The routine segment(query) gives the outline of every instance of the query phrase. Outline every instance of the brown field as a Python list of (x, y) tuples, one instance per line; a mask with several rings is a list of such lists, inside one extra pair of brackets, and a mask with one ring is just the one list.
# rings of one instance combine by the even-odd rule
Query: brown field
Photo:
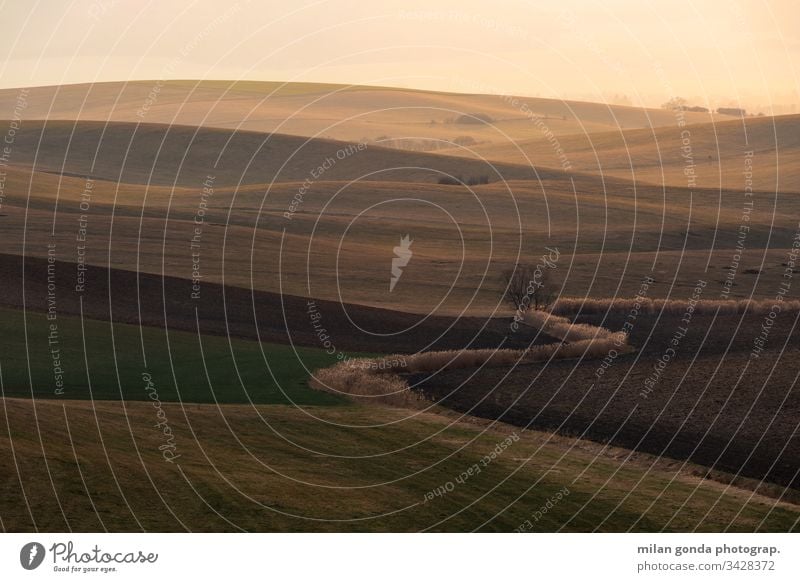
[[(507, 318), (423, 316), (402, 312), (246, 289), (203, 282), (199, 300), (192, 299), (192, 283), (186, 279), (90, 266), (85, 272), (84, 291), (75, 291), (77, 267), (74, 263), (56, 262), (54, 280), (57, 291), (57, 314), (84, 316), (90, 319), (248, 339), (323, 349), (323, 340), (317, 332), (320, 328), (338, 349), (355, 352), (414, 353), (421, 350), (520, 348), (552, 341), (547, 335), (528, 328), (508, 338), (510, 322)], [(47, 314), (47, 261), (39, 259), (0, 254), (0, 277), (5, 283), (0, 290), (0, 306)]]
[[(794, 489), (789, 495), (796, 499), (800, 481), (800, 457), (797, 359), (800, 355), (800, 337), (796, 332), (798, 312), (780, 314), (770, 331), (768, 349), (757, 358), (750, 358), (754, 340), (758, 337), (766, 315), (723, 316), (695, 315), (674, 356), (659, 375), (653, 376), (656, 365), (682, 324), (680, 315), (643, 315), (637, 320), (629, 341), (639, 349), (636, 353), (603, 359), (581, 359), (515, 366), (512, 371), (492, 369), (441, 372), (430, 378), (418, 377), (416, 387), (438, 403), (464, 412), (532, 428), (558, 432), (681, 460), (685, 459), (704, 466)], [(626, 315), (615, 314), (604, 320), (599, 315), (580, 319), (616, 329), (625, 321)]]

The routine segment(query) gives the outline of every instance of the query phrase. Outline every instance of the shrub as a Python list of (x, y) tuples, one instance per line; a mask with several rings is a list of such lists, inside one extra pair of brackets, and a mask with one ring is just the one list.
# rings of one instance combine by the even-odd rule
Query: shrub
[(547, 266), (527, 264), (518, 264), (512, 269), (505, 270), (501, 275), (501, 282), (504, 287), (503, 292), (503, 298), (518, 313), (525, 313), (531, 310), (538, 310), (545, 309), (553, 300), (554, 296), (551, 292), (550, 277), (550, 270)]
[(468, 178), (467, 182), (466, 182), (468, 186), (480, 185), (489, 184), (489, 177), (486, 175), (482, 175), (480, 176), (475, 176)]
[(464, 114), (460, 115), (455, 119), (455, 123), (460, 124), (479, 124), (481, 125), (494, 123), (492, 117), (487, 114), (481, 113), (475, 113), (471, 114)]
[(371, 365), (372, 361), (367, 359), (342, 361), (333, 366), (314, 371), (309, 384), (314, 388), (331, 392), (342, 396), (362, 398), (367, 402), (371, 402), (401, 406), (410, 406), (414, 407), (421, 398), (419, 394), (411, 393), (407, 382), (402, 378), (396, 375), (380, 371)]
[(363, 358), (347, 360), (328, 368), (317, 370), (313, 375), (310, 383), (312, 387), (351, 397), (365, 397), (371, 402), (418, 408), (426, 403), (422, 393), (411, 391), (407, 382), (399, 373), (431, 373), (448, 370), (484, 367), (512, 367), (522, 363), (530, 363), (548, 360), (580, 357), (591, 359), (605, 358), (612, 349), (624, 354), (634, 350), (627, 342), (628, 336), (623, 332), (613, 332), (608, 329), (587, 324), (574, 324), (564, 317), (537, 310), (528, 310), (523, 317), (523, 322), (536, 327), (564, 342), (533, 346), (525, 350), (496, 349), (458, 350), (423, 352), (411, 355), (396, 355), (373, 359)]
[(453, 139), (452, 143), (459, 146), (470, 146), (478, 144), (479, 142), (469, 135), (459, 136)]

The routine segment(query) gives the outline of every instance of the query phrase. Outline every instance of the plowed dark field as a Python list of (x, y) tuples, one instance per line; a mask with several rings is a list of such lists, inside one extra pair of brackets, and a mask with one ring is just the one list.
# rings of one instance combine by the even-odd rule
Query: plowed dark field
[[(266, 292), (203, 282), (199, 300), (192, 298), (192, 280), (90, 266), (86, 267), (83, 291), (76, 292), (77, 264), (56, 261), (52, 270), (54, 278), (53, 298), (57, 315), (83, 315), (88, 318), (216, 335), (222, 335), (309, 347), (376, 353), (409, 353), (426, 350), (508, 347), (516, 348), (528, 346), (532, 341), (549, 343), (550, 338), (533, 330), (507, 338), (510, 322), (501, 318), (424, 316), (396, 311)], [(48, 260), (0, 254), (0, 306), (44, 312), (48, 310)]]
[[(695, 315), (687, 332), (658, 376), (653, 374), (681, 324), (680, 316), (640, 316), (630, 341), (639, 351), (607, 361), (603, 370), (601, 360), (567, 360), (520, 366), (511, 371), (504, 369), (464, 370), (446, 372), (427, 378), (417, 378), (417, 388), (447, 407), (486, 418), (568, 434), (695, 463), (761, 480), (800, 489), (800, 435), (800, 391), (796, 385), (800, 370), (800, 336), (796, 331), (798, 316), (795, 312), (779, 315), (768, 333), (767, 347), (758, 358), (750, 357), (754, 339), (760, 335), (764, 315)], [(619, 330), (622, 317), (603, 320), (599, 316), (580, 320)], [(655, 378), (649, 391), (644, 383)]]

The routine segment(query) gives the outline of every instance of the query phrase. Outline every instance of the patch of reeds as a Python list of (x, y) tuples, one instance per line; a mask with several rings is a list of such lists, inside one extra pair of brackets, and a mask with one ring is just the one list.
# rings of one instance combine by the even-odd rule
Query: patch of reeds
[[(628, 313), (636, 309), (641, 313), (662, 313), (680, 315), (687, 311), (688, 301), (677, 299), (627, 298), (597, 298), (593, 299), (571, 298), (559, 298), (552, 305), (551, 312), (556, 315), (585, 314)], [(791, 300), (777, 301), (773, 299), (762, 300), (750, 299), (700, 299), (694, 305), (693, 314), (740, 314), (747, 313), (764, 315), (772, 311), (774, 306), (779, 306), (781, 312), (795, 312), (800, 311), (800, 300)]]

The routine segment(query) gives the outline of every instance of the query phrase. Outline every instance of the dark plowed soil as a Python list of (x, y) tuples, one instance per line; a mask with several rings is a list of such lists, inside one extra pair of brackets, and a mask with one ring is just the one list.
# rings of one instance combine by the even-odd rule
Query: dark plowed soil
[[(768, 336), (767, 349), (757, 358), (750, 357), (754, 339), (760, 335), (765, 316), (695, 316), (685, 337), (679, 341), (675, 353), (648, 392), (645, 382), (650, 379), (681, 322), (677, 316), (640, 316), (631, 339), (640, 351), (614, 359), (601, 373), (601, 360), (580, 361), (574, 360), (522, 366), (512, 371), (497, 369), (451, 371), (420, 379), (419, 386), (429, 397), (459, 411), (516, 424), (561, 432), (681, 460), (685, 459), (728, 472), (800, 488), (800, 392), (796, 384), (800, 368), (800, 334), (796, 333), (797, 313), (779, 314)], [(604, 323), (616, 329), (622, 320)]]
[[(506, 340), (509, 319), (429, 317), (388, 310), (316, 300), (219, 285), (203, 282), (200, 299), (192, 299), (192, 281), (180, 278), (136, 273), (123, 270), (87, 266), (85, 292), (76, 291), (76, 264), (56, 261), (54, 295), (58, 315), (81, 314), (88, 318), (190, 331), (231, 336), (320, 348), (379, 353), (409, 353), (432, 349), (519, 347), (552, 341), (549, 337), (531, 332)], [(46, 260), (30, 258), (0, 254), (0, 305), (42, 311), (48, 310), (48, 265)]]

